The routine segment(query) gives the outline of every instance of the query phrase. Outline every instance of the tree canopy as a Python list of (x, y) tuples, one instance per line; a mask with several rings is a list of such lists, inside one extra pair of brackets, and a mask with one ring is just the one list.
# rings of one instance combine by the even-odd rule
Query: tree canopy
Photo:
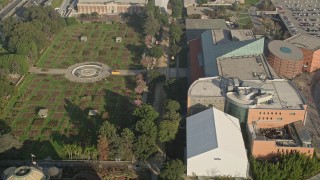
[(180, 110), (180, 106), (179, 102), (175, 101), (176, 100), (167, 99), (164, 106), (165, 110), (168, 111), (175, 112)]
[(169, 1), (172, 7), (172, 17), (177, 18), (182, 16), (183, 2), (182, 0), (171, 0)]
[(155, 140), (157, 135), (157, 128), (154, 122), (150, 120), (143, 119), (139, 121), (136, 124), (135, 130), (140, 134), (142, 134), (146, 135), (150, 138)]
[(136, 108), (133, 112), (133, 116), (137, 119), (139, 120), (144, 119), (153, 121), (157, 119), (159, 115), (160, 114), (156, 111), (155, 110), (151, 105), (144, 104)]
[(150, 49), (149, 50), (149, 54), (150, 56), (155, 58), (158, 59), (163, 56), (163, 52), (162, 48), (158, 46), (155, 46)]
[(7, 73), (14, 74), (18, 74), (22, 75), (28, 72), (29, 65), (28, 64), (26, 57), (24, 56), (13, 54), (6, 54), (1, 56), (0, 57), (0, 68), (4, 70), (6, 72), (3, 74), (9, 74)]
[(157, 147), (154, 140), (153, 140), (146, 135), (144, 134), (140, 136), (139, 136), (133, 147), (134, 151), (134, 154), (137, 159), (143, 160), (147, 160), (153, 153), (157, 152)]
[(180, 114), (177, 112), (180, 108), (180, 104), (176, 101), (169, 99), (165, 102), (164, 106), (165, 112), (162, 116), (162, 119), (159, 125), (159, 130), (158, 137), (160, 142), (167, 142), (175, 139), (177, 132), (178, 134), (179, 125), (181, 118)]
[(2, 135), (0, 133), (0, 153), (2, 153), (13, 148), (18, 149), (22, 147), (23, 143), (21, 142), (10, 134), (6, 134)]
[(319, 173), (320, 171), (320, 161), (315, 157), (309, 157), (302, 154), (296, 153), (286, 153), (288, 154), (283, 154), (277, 159), (267, 161), (263, 161), (257, 160), (253, 158), (250, 159), (252, 170), (252, 174), (254, 179), (261, 180), (271, 180), (269, 179), (278, 180), (283, 180), (288, 179), (292, 180), (307, 179)]
[(163, 168), (161, 170), (160, 174), (160, 178), (164, 180), (176, 180), (183, 179), (182, 176), (184, 174), (185, 168), (184, 163), (183, 165), (182, 161), (177, 159), (178, 160), (169, 160), (166, 162), (164, 164)]
[(170, 26), (170, 37), (172, 42), (173, 40), (174, 44), (177, 42), (179, 42), (183, 33), (183, 32), (179, 24), (175, 23), (172, 23)]
[(161, 27), (158, 20), (155, 18), (153, 14), (148, 16), (147, 17), (145, 21), (144, 28), (144, 33), (147, 35), (155, 36), (159, 31)]

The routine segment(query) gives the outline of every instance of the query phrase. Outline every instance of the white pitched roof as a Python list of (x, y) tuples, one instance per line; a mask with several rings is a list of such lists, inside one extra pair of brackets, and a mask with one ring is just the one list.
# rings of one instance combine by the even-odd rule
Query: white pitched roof
[(240, 124), (238, 119), (221, 111), (214, 108), (211, 108), (191, 116), (187, 118), (187, 159), (188, 159), (201, 154), (212, 150), (218, 148), (223, 151), (231, 155), (241, 158), (247, 159), (244, 143), (241, 132)]

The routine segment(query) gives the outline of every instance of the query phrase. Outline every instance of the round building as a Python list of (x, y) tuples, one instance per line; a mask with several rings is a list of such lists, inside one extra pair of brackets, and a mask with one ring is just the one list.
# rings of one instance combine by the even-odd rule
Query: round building
[(7, 180), (44, 180), (48, 180), (49, 178), (43, 171), (37, 168), (30, 166), (22, 166), (18, 168), (14, 167), (7, 168), (3, 173), (2, 175), (2, 179)]
[(302, 72), (303, 60), (303, 55), (302, 50), (290, 43), (283, 41), (278, 40), (274, 40), (269, 43), (268, 46), (269, 53), (268, 62), (272, 67), (275, 71), (278, 74), (287, 78), (291, 79)]

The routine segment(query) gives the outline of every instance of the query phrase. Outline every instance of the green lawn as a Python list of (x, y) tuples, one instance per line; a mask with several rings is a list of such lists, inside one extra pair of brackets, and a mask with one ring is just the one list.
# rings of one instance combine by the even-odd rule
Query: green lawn
[[(62, 147), (64, 143), (77, 143), (84, 146), (89, 145), (96, 144), (97, 131), (102, 123), (107, 120), (115, 124), (118, 129), (132, 126), (131, 112), (133, 108), (132, 102), (134, 98), (135, 76), (109, 76), (106, 80), (93, 83), (78, 83), (69, 81), (62, 75), (41, 75), (29, 74), (18, 88), (15, 96), (13, 96), (6, 108), (2, 117), (6, 124), (11, 127), (12, 134), (24, 141), (23, 147), (18, 150), (10, 150), (4, 153), (0, 154), (0, 159), (20, 159), (29, 158), (31, 152), (39, 158), (43, 158), (50, 156), (55, 159), (62, 158)], [(37, 67), (54, 68), (66, 68), (76, 63), (88, 61), (96, 61), (104, 63), (113, 68), (122, 69), (131, 69), (140, 68), (139, 63), (142, 47), (140, 44), (141, 35), (125, 24), (82, 24), (71, 27), (69, 27), (56, 35), (51, 45), (44, 53), (38, 62)], [(41, 118), (36, 114), (40, 108), (45, 108), (49, 110), (47, 118)], [(90, 109), (98, 110), (99, 116), (89, 118), (88, 113)], [(78, 38), (82, 35), (88, 36), (88, 42), (80, 42)], [(116, 43), (113, 39), (117, 36), (122, 36), (124, 40), (120, 43)]]
[(4, 8), (10, 1), (11, 0), (1, 0), (0, 3), (0, 9)]
[[(140, 63), (141, 55), (144, 49), (142, 39), (142, 35), (136, 32), (125, 24), (91, 24), (82, 24), (67, 28), (58, 34), (54, 39), (52, 44), (45, 52), (38, 63), (38, 67), (51, 68), (66, 68), (76, 63), (91, 61), (105, 63), (113, 69), (137, 69), (141, 68)], [(114, 38), (118, 36), (124, 37), (121, 43), (116, 43)], [(84, 42), (79, 41), (81, 36), (87, 36), (88, 41)]]
[(51, 5), (53, 8), (57, 8), (60, 7), (63, 1), (64, 0), (53, 0), (51, 4)]
[(245, 1), (244, 5), (247, 6), (252, 6), (258, 3), (260, 1), (258, 0), (245, 0)]
[(244, 17), (240, 19), (238, 19), (238, 22), (240, 26), (240, 28), (244, 28), (242, 27), (248, 24), (249, 22), (250, 24), (251, 18), (249, 16), (248, 17)]
[[(135, 82), (135, 78), (131, 76), (130, 77), (112, 76), (108, 77), (106, 81), (101, 81), (94, 83), (76, 83), (68, 81), (62, 76), (57, 76), (29, 75), (17, 92), (17, 96), (13, 97), (9, 104), (6, 108), (4, 117), (2, 117), (5, 121), (12, 129), (12, 134), (18, 137), (22, 140), (26, 141), (26, 145), (19, 151), (20, 153), (10, 151), (0, 156), (0, 158), (9, 157), (14, 158), (18, 157), (20, 158), (25, 157), (32, 152), (43, 158), (49, 156), (57, 158), (62, 154), (61, 149), (63, 143), (72, 143), (91, 144), (96, 141), (96, 132), (99, 126), (105, 119), (100, 116), (93, 118), (88, 116), (88, 110), (93, 109), (98, 110), (100, 115), (108, 112), (109, 116), (108, 120), (114, 123), (118, 128), (129, 127), (131, 124), (131, 118), (132, 102), (134, 95), (133, 89)], [(37, 114), (38, 108), (47, 108), (49, 111), (47, 118), (40, 118)], [(45, 147), (51, 143), (52, 148)], [(34, 148), (36, 142), (38, 148)], [(21, 153), (22, 150), (29, 153)]]

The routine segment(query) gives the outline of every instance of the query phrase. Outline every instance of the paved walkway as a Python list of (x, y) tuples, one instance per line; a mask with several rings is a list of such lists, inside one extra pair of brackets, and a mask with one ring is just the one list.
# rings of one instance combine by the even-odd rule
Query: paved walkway
[(31, 67), (30, 69), (29, 67), (29, 72), (35, 74), (46, 74), (59, 75), (63, 75), (67, 73), (67, 69), (49, 69), (43, 68)]
[[(43, 74), (60, 75), (65, 75), (68, 71), (68, 69), (51, 69), (43, 68), (31, 67), (29, 70), (30, 73), (37, 74)], [(169, 71), (170, 76), (168, 77), (170, 78), (176, 78), (178, 73), (179, 78), (180, 77), (186, 77), (187, 75), (187, 68), (158, 68), (158, 71), (162, 74), (167, 75)], [(122, 76), (135, 75), (142, 72), (147, 72), (147, 70), (118, 70), (119, 72), (120, 73), (116, 76)]]
[[(111, 167), (114, 166), (126, 166), (126, 167), (132, 164), (132, 162), (130, 161), (103, 161), (85, 160), (37, 160), (36, 163), (40, 166), (56, 166), (60, 167), (73, 166), (86, 166), (99, 165)], [(0, 160), (0, 166), (4, 167), (17, 166), (27, 165), (31, 164), (31, 160), (27, 161), (29, 160), (21, 161), (23, 160)]]

